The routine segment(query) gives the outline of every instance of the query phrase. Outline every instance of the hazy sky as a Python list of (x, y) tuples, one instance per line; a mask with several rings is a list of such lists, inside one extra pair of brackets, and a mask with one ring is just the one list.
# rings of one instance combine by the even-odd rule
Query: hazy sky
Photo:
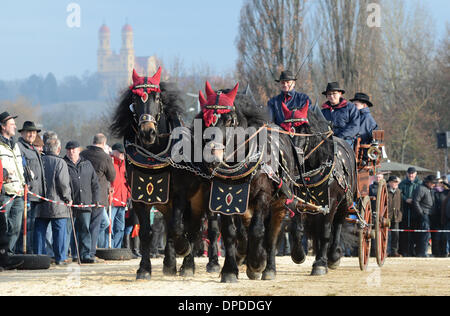
[[(42, 0), (2, 1), (0, 3), (0, 80), (22, 79), (34, 74), (45, 74), (52, 71), (59, 80), (68, 75), (81, 75), (86, 71), (95, 72), (97, 65), (96, 55), (98, 43), (98, 31), (103, 22), (111, 29), (111, 46), (117, 53), (121, 48), (121, 28), (127, 21), (134, 29), (134, 44), (136, 55), (141, 56), (156, 55), (169, 63), (177, 56), (181, 57), (187, 67), (193, 64), (207, 63), (216, 72), (228, 71), (234, 68), (237, 56), (236, 41), (241, 6), (244, 0), (169, 0), (165, 1), (159, 0)], [(442, 35), (450, 10), (450, 0), (426, 0), (439, 30)], [(71, 13), (66, 11), (69, 3), (77, 3), (80, 8), (80, 27), (68, 27), (67, 18)]]

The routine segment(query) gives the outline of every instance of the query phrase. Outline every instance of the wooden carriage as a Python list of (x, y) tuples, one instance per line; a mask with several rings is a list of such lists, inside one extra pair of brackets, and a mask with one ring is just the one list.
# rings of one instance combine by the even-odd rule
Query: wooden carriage
[(358, 199), (356, 205), (349, 210), (350, 214), (346, 221), (355, 224), (359, 238), (359, 261), (361, 270), (366, 270), (368, 265), (371, 250), (372, 238), (375, 242), (375, 253), (378, 266), (383, 266), (387, 254), (388, 234), (390, 223), (388, 213), (388, 200), (387, 185), (385, 179), (379, 182), (378, 187), (377, 196), (369, 196), (370, 175), (377, 175), (383, 154), (384, 140), (384, 131), (377, 130), (373, 132), (373, 140), (371, 144), (360, 144), (360, 139), (356, 142), (355, 150), (357, 165)]

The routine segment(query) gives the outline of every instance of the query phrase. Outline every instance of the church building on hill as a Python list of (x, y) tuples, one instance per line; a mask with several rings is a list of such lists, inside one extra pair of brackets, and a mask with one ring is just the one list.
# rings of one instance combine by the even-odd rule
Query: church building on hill
[(128, 87), (132, 81), (132, 72), (134, 68), (142, 76), (152, 76), (157, 70), (157, 61), (155, 56), (135, 57), (133, 38), (133, 28), (128, 24), (124, 25), (122, 29), (122, 39), (120, 52), (117, 55), (111, 48), (111, 33), (109, 27), (104, 24), (100, 27), (99, 34), (99, 44), (97, 54), (97, 71), (103, 83), (103, 95), (111, 95), (111, 89), (118, 90), (122, 90)]

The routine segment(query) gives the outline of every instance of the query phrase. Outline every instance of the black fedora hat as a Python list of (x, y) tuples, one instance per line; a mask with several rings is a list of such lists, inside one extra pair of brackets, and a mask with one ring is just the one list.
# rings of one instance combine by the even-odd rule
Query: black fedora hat
[(19, 131), (19, 132), (26, 131), (36, 131), (38, 133), (42, 131), (36, 127), (34, 123), (34, 122), (29, 121), (25, 121), (23, 124), (22, 130), (21, 128)]
[(290, 70), (286, 70), (282, 72), (279, 79), (274, 81), (277, 81), (275, 82), (288, 81), (295, 81), (297, 80)]
[(371, 101), (370, 102), (370, 98), (367, 94), (363, 93), (356, 93), (354, 98), (350, 100), (351, 102), (358, 101), (365, 103), (369, 106), (367, 107), (373, 107), (373, 105)]
[(438, 179), (435, 177), (437, 176), (431, 175), (427, 176), (423, 181), (425, 183), (432, 183), (436, 184), (438, 183)]
[(0, 123), (3, 123), (9, 120), (10, 119), (14, 119), (18, 117), (19, 116), (11, 116), (8, 112), (4, 112), (0, 114)]
[(322, 92), (323, 95), (325, 95), (330, 91), (338, 91), (342, 93), (343, 94), (345, 94), (345, 90), (339, 87), (339, 83), (337, 82), (330, 82), (332, 83), (328, 83), (326, 90), (327, 91)]

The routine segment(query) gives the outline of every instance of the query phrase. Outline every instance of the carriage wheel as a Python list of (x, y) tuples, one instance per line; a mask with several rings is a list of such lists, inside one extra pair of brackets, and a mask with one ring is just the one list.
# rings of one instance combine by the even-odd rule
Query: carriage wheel
[(388, 234), (390, 223), (388, 213), (388, 197), (386, 181), (382, 179), (379, 183), (376, 203), (375, 222), (376, 257), (378, 266), (382, 267), (387, 256)]
[(359, 209), (361, 218), (363, 218), (365, 222), (368, 226), (359, 229), (359, 259), (360, 269), (363, 271), (367, 270), (370, 255), (372, 235), (372, 215), (371, 202), (369, 197), (365, 196), (363, 199)]

